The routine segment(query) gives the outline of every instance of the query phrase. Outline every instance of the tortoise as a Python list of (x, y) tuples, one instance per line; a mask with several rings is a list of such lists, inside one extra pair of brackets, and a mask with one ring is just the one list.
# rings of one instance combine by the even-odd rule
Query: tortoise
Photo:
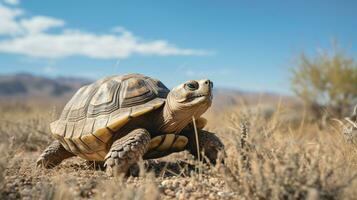
[[(51, 168), (60, 164), (62, 160), (75, 156), (91, 161), (103, 162), (109, 176), (127, 172), (129, 168), (141, 159), (152, 159), (162, 157), (172, 153), (187, 150), (197, 157), (199, 153), (205, 154), (210, 162), (215, 163), (219, 151), (223, 150), (223, 145), (219, 138), (213, 133), (202, 130), (207, 121), (200, 116), (212, 105), (212, 91), (213, 83), (209, 80), (190, 80), (176, 87), (170, 91), (161, 81), (141, 74), (127, 74), (107, 77), (80, 88), (66, 105), (59, 119), (50, 124), (50, 129), (55, 139), (38, 158), (37, 163), (39, 167)], [(193, 117), (196, 121), (199, 133), (199, 146), (205, 151), (197, 152), (194, 131), (192, 127)]]

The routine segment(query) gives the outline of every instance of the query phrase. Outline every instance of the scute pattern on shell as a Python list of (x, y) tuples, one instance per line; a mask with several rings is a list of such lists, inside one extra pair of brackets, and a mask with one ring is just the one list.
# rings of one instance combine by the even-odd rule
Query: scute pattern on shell
[(67, 104), (64, 109), (59, 119), (51, 124), (51, 130), (55, 138), (59, 140), (67, 150), (89, 160), (103, 160), (107, 151), (106, 145), (114, 133), (127, 123), (131, 119), (161, 107), (164, 103), (169, 90), (167, 87), (158, 80), (139, 74), (130, 74), (121, 76), (113, 76), (102, 79), (81, 88), (77, 92)]

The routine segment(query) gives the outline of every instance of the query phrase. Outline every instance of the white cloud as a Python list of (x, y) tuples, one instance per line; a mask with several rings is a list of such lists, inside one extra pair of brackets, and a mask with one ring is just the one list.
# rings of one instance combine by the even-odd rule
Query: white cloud
[(37, 16), (30, 18), (23, 18), (24, 12), (23, 10), (16, 8), (12, 8), (5, 6), (0, 3), (0, 35), (9, 35), (14, 36), (18, 35), (31, 34), (43, 32), (51, 28), (64, 26), (65, 22), (62, 20), (50, 17), (42, 16)]
[(17, 5), (21, 2), (18, 0), (4, 0), (5, 3), (11, 5)]
[(5, 6), (0, 3), (0, 35), (13, 35), (17, 34), (21, 32), (21, 27), (17, 21), (16, 22), (16, 18), (17, 18), (23, 14), (23, 12), (21, 9), (15, 8), (10, 8), (6, 6)]
[(57, 27), (61, 27), (65, 25), (65, 22), (62, 20), (54, 18), (43, 16), (36, 16), (29, 19), (24, 19), (19, 22), (21, 26), (24, 30), (26, 33), (33, 34), (40, 33), (46, 31), (51, 28)]
[[(156, 55), (160, 56), (177, 55), (204, 55), (211, 54), (210, 51), (180, 48), (164, 40), (160, 40), (144, 41), (123, 27), (113, 27), (112, 33), (100, 34), (85, 32), (75, 29), (67, 29), (63, 20), (45, 16), (34, 16), (30, 18), (24, 17), (23, 11), (19, 9), (6, 7), (0, 4), (0, 24), (5, 24), (6, 29), (0, 26), (0, 35), (11, 36), (0, 41), (0, 52), (7, 53), (19, 54), (32, 57), (49, 58), (60, 58), (79, 55), (99, 59), (123, 59), (135, 54), (146, 55)], [(56, 27), (60, 29), (59, 33), (50, 33), (46, 31)]]
[(151, 55), (159, 55), (163, 56), (170, 55), (204, 55), (209, 52), (197, 50), (185, 49), (177, 48), (164, 41), (142, 42), (133, 35), (129, 34), (113, 35), (109, 34), (99, 35), (77, 31), (69, 31), (67, 30), (60, 34), (53, 34), (43, 33), (31, 34), (2, 41), (0, 41), (0, 52), (13, 53), (34, 57), (53, 58), (60, 58), (78, 55), (101, 59), (122, 58), (126, 58), (134, 54)]

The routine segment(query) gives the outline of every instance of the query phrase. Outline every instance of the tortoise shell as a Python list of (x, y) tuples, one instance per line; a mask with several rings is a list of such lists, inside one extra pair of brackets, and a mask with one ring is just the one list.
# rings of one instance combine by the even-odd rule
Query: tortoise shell
[(108, 152), (107, 145), (110, 140), (115, 133), (132, 119), (157, 109), (163, 105), (170, 90), (162, 83), (158, 80), (139, 74), (128, 74), (128, 75), (108, 77), (97, 81), (89, 85), (81, 87), (66, 105), (59, 119), (50, 125), (51, 131), (55, 138), (58, 139), (67, 150), (75, 154), (88, 160), (103, 160)]

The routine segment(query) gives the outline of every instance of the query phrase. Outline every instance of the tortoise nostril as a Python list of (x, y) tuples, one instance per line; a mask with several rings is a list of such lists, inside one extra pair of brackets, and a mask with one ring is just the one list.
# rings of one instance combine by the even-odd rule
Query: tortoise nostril
[(213, 86), (213, 82), (209, 80), (205, 80), (204, 83), (204, 84), (209, 86), (211, 89)]

